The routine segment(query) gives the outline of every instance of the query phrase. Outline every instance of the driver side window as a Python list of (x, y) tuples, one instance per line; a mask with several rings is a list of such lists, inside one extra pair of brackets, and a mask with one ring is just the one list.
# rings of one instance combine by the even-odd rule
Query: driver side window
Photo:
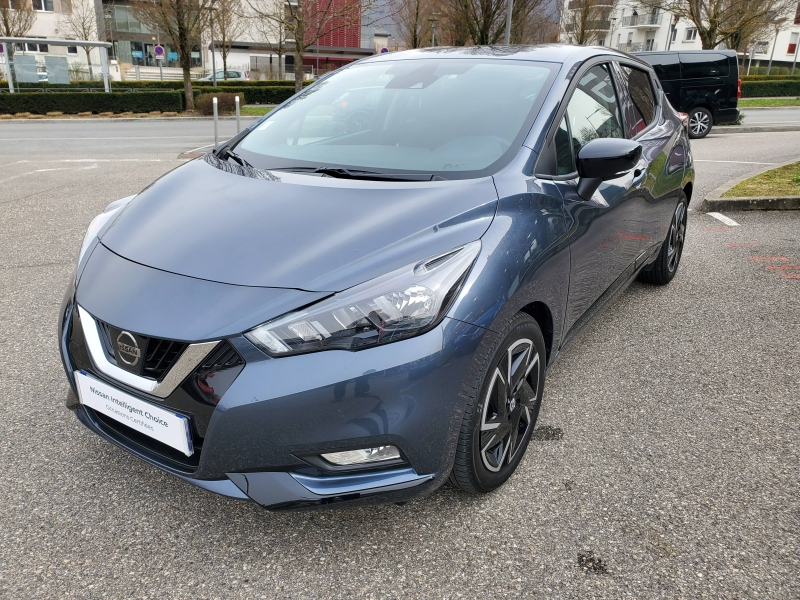
[(602, 138), (624, 138), (618, 98), (607, 65), (596, 65), (588, 70), (581, 78), (568, 104), (567, 112), (574, 156), (576, 157), (581, 148), (593, 139)]

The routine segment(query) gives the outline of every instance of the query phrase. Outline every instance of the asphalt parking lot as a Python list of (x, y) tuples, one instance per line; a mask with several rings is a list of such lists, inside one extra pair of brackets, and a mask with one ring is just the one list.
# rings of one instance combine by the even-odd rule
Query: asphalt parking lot
[[(476, 498), (446, 488), (407, 504), (288, 514), (268, 513), (256, 505), (215, 496), (159, 472), (89, 433), (62, 404), (67, 388), (56, 345), (56, 314), (87, 224), (110, 201), (137, 191), (181, 162), (175, 156), (213, 141), (210, 122), (38, 122), (0, 123), (0, 306), (0, 380), (4, 385), (0, 441), (0, 597), (17, 598), (624, 598), (797, 598), (800, 594), (800, 370), (797, 366), (800, 313), (800, 212), (727, 213), (736, 227), (692, 211), (681, 270), (664, 289), (635, 284), (589, 326), (548, 373), (540, 425), (552, 433), (532, 443), (516, 475), (496, 493)], [(726, 135), (719, 129), (693, 145), (698, 174), (693, 206), (711, 189), (752, 170), (800, 156), (800, 135), (791, 132)]]

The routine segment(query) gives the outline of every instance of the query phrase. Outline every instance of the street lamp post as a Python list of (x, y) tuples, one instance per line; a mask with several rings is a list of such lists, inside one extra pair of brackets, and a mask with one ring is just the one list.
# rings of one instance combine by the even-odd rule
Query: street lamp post
[(677, 27), (677, 24), (679, 20), (679, 16), (675, 14), (670, 24), (666, 49), (668, 51), (670, 50), (672, 41), (673, 35)]
[(513, 0), (508, 0), (508, 4), (506, 24), (505, 31), (504, 44), (509, 45), (510, 43), (511, 28), (513, 9)]
[(775, 38), (773, 42), (772, 48), (768, 65), (767, 74), (768, 75), (770, 74), (772, 62), (773, 62), (774, 53), (777, 42), (781, 24), (787, 20), (786, 16), (773, 20), (775, 28)]
[(800, 51), (800, 35), (799, 33), (797, 42), (791, 71), (791, 75), (794, 75), (795, 69), (797, 63), (798, 57), (798, 51)]
[(211, 40), (211, 48), (212, 70), (212, 86), (217, 87), (215, 59), (214, 29), (213, 28), (213, 14), (217, 9), (212, 1), (210, 8), (210, 18)]
[(431, 46), (434, 47), (435, 45), (435, 27), (437, 20), (437, 15), (435, 13), (433, 17), (428, 19), (431, 23)]

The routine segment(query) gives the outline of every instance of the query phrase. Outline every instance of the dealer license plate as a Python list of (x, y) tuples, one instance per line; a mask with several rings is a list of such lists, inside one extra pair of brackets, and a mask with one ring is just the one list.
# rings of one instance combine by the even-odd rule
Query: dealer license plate
[(135, 430), (182, 452), (190, 457), (194, 451), (192, 444), (188, 418), (139, 399), (90, 376), (83, 371), (75, 371), (75, 375), (81, 403)]

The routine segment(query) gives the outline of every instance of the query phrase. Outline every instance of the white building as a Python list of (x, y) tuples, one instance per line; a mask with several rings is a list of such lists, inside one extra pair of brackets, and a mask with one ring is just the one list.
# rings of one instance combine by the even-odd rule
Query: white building
[[(606, 21), (598, 21), (604, 28), (596, 30), (594, 43), (629, 52), (676, 50), (702, 50), (702, 44), (694, 24), (684, 19), (676, 19), (672, 13), (644, 7), (635, 2), (620, 2), (615, 5)], [(800, 2), (798, 2), (797, 9), (784, 16), (777, 35), (773, 33), (757, 43), (754, 49), (752, 67), (766, 67), (772, 54), (774, 67), (791, 67), (795, 59), (800, 41)], [(567, 32), (562, 32), (562, 42), (569, 43), (569, 37)], [(745, 60), (745, 68), (750, 60)]]
[[(63, 30), (63, 10), (69, 10), (69, 5), (75, 5), (67, 0), (32, 0), (35, 17), (33, 24), (23, 37), (28, 38), (53, 39), (68, 40), (77, 38)], [(36, 60), (37, 68), (40, 74), (46, 73), (45, 62), (45, 56), (65, 56), (73, 73), (78, 74), (84, 78), (88, 78), (87, 56), (85, 50), (76, 46), (58, 46), (48, 45), (44, 41), (40, 43), (17, 44), (14, 50), (16, 54), (34, 56)], [(91, 58), (95, 79), (101, 79), (100, 54), (98, 49), (92, 49)], [(93, 1), (91, 0), (76, 0), (80, 1)], [(0, 61), (4, 62), (4, 56)]]

